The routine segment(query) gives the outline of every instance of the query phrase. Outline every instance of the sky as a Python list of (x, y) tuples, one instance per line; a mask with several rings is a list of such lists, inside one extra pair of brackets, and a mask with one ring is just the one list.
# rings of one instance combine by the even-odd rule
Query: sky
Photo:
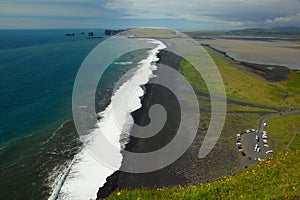
[(259, 27), (264, 28), (287, 26), (293, 26), (300, 27), (300, 0), (197, 0), (0, 0), (0, 29), (43, 28), (127, 28), (150, 27), (170, 28), (180, 30), (223, 30), (249, 28)]

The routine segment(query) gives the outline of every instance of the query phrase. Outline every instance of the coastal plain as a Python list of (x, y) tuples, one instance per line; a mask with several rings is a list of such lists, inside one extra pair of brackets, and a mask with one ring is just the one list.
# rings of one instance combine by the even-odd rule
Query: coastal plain
[[(294, 65), (290, 65), (287, 75), (279, 81), (270, 81), (263, 74), (257, 73), (249, 65), (245, 65), (236, 57), (232, 58), (221, 53), (228, 50), (224, 47), (220, 52), (212, 43), (224, 42), (223, 39), (204, 40), (209, 42), (209, 46), (204, 46), (216, 65), (223, 79), (227, 97), (227, 111), (225, 124), (219, 140), (213, 149), (205, 158), (199, 159), (197, 154), (202, 144), (211, 119), (211, 104), (207, 87), (203, 78), (192, 65), (182, 58), (179, 63), (169, 63), (185, 77), (193, 87), (198, 98), (201, 116), (197, 135), (193, 143), (186, 153), (171, 165), (164, 169), (164, 177), (159, 173), (150, 176), (158, 183), (162, 180), (163, 185), (156, 184), (155, 181), (147, 185), (140, 181), (138, 186), (134, 186), (130, 183), (125, 184), (110, 195), (107, 199), (214, 199), (218, 198), (227, 199), (234, 199), (238, 198), (245, 199), (261, 198), (270, 199), (278, 197), (291, 199), (299, 197), (300, 186), (299, 182), (300, 176), (298, 169), (300, 165), (299, 152), (300, 148), (299, 143), (299, 114), (281, 116), (267, 120), (269, 125), (266, 130), (270, 133), (270, 148), (274, 148), (275, 154), (266, 159), (259, 162), (242, 155), (235, 146), (235, 135), (247, 129), (258, 129), (258, 120), (265, 115), (272, 113), (278, 113), (293, 110), (297, 111), (300, 107), (300, 74)], [(271, 44), (268, 40), (268, 52), (260, 48), (260, 56), (266, 59), (262, 62), (253, 58), (247, 61), (267, 68), (277, 63), (268, 62), (274, 55), (270, 54), (274, 49), (279, 48), (284, 51), (288, 50), (284, 46), (295, 46), (299, 44), (284, 41)], [(241, 57), (249, 54), (245, 44), (252, 43), (251, 50), (263, 46), (264, 42), (240, 41), (232, 40), (231, 47), (236, 46), (239, 41), (243, 43), (236, 52), (241, 52)], [(293, 63), (295, 58), (289, 58), (288, 54), (277, 54), (277, 59), (287, 59), (279, 63), (279, 67), (286, 67), (288, 62)], [(164, 56), (168, 56), (170, 60), (179, 60), (178, 56), (160, 53), (160, 58), (164, 61)], [(173, 176), (177, 176), (177, 181), (184, 180), (179, 184), (167, 180)], [(289, 48), (295, 54), (299, 53), (297, 49)], [(147, 91), (146, 96), (153, 92)], [(162, 41), (166, 41), (166, 38), (162, 37)], [(170, 37), (167, 41), (171, 44)], [(280, 189), (276, 188), (280, 184)]]

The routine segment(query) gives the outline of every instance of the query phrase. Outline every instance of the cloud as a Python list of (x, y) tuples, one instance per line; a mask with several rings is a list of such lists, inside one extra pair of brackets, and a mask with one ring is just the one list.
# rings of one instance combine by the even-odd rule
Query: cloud
[(18, 5), (2, 4), (0, 8), (0, 12), (2, 16), (29, 16), (50, 17), (91, 17), (98, 16), (99, 12), (96, 10), (86, 9), (67, 6), (47, 5), (48, 6), (42, 5)]
[(281, 25), (288, 26), (286, 25), (299, 26), (300, 28), (300, 12), (294, 15), (285, 16), (281, 17), (276, 17), (273, 19), (266, 20), (266, 24), (276, 25), (283, 26)]
[(127, 25), (131, 27), (146, 26), (155, 26), (158, 24), (168, 25), (168, 21), (174, 27), (177, 21), (177, 27), (201, 27), (205, 28), (210, 27), (218, 29), (224, 29), (250, 27), (266, 27), (290, 25), (299, 26), (300, 0), (208, 0), (114, 0), (0, 0), (0, 18), (2, 22), (6, 24), (13, 19), (16, 21), (22, 19), (25, 24), (33, 25), (33, 23), (39, 24), (38, 19), (46, 20), (52, 27), (56, 23), (61, 26), (60, 22), (75, 21), (81, 26), (85, 26), (93, 20), (99, 20), (99, 26), (105, 26), (107, 22), (115, 27)]
[(114, 11), (108, 10), (102, 7), (102, 4), (97, 0), (28, 0), (1, 0), (0, 5), (0, 29), (11, 28), (55, 28), (94, 27), (100, 27), (111, 26), (111, 17), (116, 16)]
[(101, 17), (109, 17), (112, 11), (108, 11), (102, 8), (102, 6), (98, 0), (50, 0), (14, 0), (6, 1), (8, 0), (3, 0), (0, 4), (0, 16), (20, 16), (24, 17), (28, 16), (41, 17)]
[(300, 5), (299, 0), (288, 0), (284, 1), (278, 0), (254, 0), (250, 1), (246, 0), (212, 0), (208, 1), (192, 0), (188, 0), (184, 1), (180, 0), (142, 0), (144, 1), (136, 0), (110, 0), (105, 4), (105, 8), (117, 10), (125, 15), (124, 18), (147, 19), (154, 19), (158, 18), (171, 19), (184, 19), (194, 21), (201, 21), (205, 20), (219, 22), (229, 23), (234, 24), (239, 26), (252, 24), (253, 25), (262, 25), (268, 20), (289, 15), (294, 15), (300, 11)]
[(96, 28), (111, 27), (113, 24), (110, 23), (110, 21), (98, 19), (86, 19), (83, 23), (82, 19), (54, 19), (40, 18), (18, 17), (13, 17), (11, 18), (0, 18), (0, 27), (5, 27), (6, 29), (27, 28), (33, 29), (54, 28), (76, 28), (80, 27), (81, 28)]

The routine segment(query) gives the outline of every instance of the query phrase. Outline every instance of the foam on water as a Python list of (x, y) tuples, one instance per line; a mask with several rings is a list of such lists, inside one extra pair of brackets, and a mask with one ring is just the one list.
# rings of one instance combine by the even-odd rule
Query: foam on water
[(134, 63), (132, 62), (114, 62), (114, 64), (119, 65), (129, 65)]
[[(157, 44), (157, 47), (149, 51), (149, 56), (138, 64), (136, 73), (123, 84), (115, 92), (111, 99), (111, 104), (102, 112), (98, 114), (102, 116), (101, 121), (97, 124), (97, 128), (90, 133), (85, 140), (88, 141), (79, 153), (75, 157), (71, 163), (63, 173), (59, 176), (50, 199), (70, 199), (74, 200), (91, 199), (95, 199), (99, 188), (103, 186), (107, 178), (121, 167), (122, 157), (121, 151), (128, 140), (124, 140), (124, 133), (129, 133), (134, 121), (134, 120), (130, 113), (142, 107), (140, 96), (141, 98), (144, 94), (144, 90), (140, 87), (146, 84), (153, 76), (153, 71), (157, 69), (154, 62), (158, 61), (157, 53), (166, 47), (162, 42), (155, 40), (148, 40), (152, 43)], [(115, 146), (115, 152), (108, 152), (113, 165), (109, 167), (96, 160), (89, 150), (98, 147), (99, 139), (104, 135), (111, 144)]]

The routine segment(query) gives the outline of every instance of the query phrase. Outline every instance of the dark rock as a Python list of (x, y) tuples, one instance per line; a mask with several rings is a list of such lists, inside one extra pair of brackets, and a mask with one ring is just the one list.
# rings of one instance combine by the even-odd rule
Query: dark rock
[(75, 35), (75, 33), (66, 33), (65, 36), (68, 37), (72, 36), (73, 38)]
[(104, 31), (106, 32), (104, 34), (107, 36), (112, 36), (120, 33), (126, 30), (112, 30), (108, 29)]
[(117, 171), (114, 173), (106, 179), (106, 182), (103, 187), (99, 188), (97, 195), (97, 199), (103, 199), (109, 196), (113, 191), (117, 189), (118, 185), (118, 180), (120, 173), (120, 171)]

